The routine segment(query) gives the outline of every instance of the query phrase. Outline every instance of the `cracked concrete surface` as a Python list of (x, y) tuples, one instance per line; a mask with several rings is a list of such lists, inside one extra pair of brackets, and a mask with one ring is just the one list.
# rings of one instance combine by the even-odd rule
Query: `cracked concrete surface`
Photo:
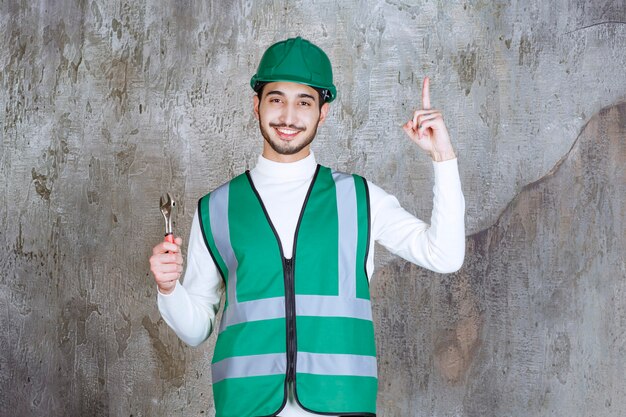
[(506, 208), (493, 226), (469, 236), (466, 263), (460, 272), (442, 278), (400, 261), (393, 261), (381, 270), (374, 284), (377, 318), (381, 321), (379, 352), (383, 363), (381, 381), (395, 381), (402, 390), (391, 384), (381, 395), (381, 405), (401, 403), (399, 411), (384, 415), (406, 415), (407, 410), (416, 409), (415, 415), (445, 415), (454, 409), (467, 416), (495, 416), (521, 415), (544, 416), (621, 416), (626, 410), (626, 385), (622, 379), (626, 368), (623, 359), (626, 348), (626, 203), (622, 200), (626, 192), (626, 106), (625, 102), (604, 109), (590, 120), (570, 150), (545, 177), (525, 187)]
[(181, 201), (174, 228), (186, 236), (197, 198), (254, 163), (262, 145), (252, 113), (248, 81), (266, 45), (294, 34), (308, 37), (326, 49), (333, 61), (339, 96), (313, 146), (320, 163), (361, 174), (396, 195), (409, 211), (428, 219), (432, 176), (430, 163), (403, 135), (400, 126), (419, 102), (421, 77), (430, 75), (433, 105), (442, 109), (458, 153), (467, 205), (468, 251), (464, 269), (447, 277), (429, 273), (379, 250), (373, 287), (380, 363), (380, 416), (625, 416), (626, 290), (625, 236), (626, 4), (623, 0), (495, 1), (365, 1), (113, 2), (106, 0), (0, 1), (0, 245), (0, 363), (0, 416), (128, 416), (213, 415), (208, 365), (213, 337), (203, 348), (187, 348), (159, 318), (147, 260), (151, 246), (163, 236), (157, 197), (169, 190)]

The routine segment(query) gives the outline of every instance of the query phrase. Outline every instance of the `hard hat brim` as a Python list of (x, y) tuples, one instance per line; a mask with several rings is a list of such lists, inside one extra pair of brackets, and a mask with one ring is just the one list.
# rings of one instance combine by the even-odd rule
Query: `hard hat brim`
[(318, 89), (327, 90), (329, 93), (329, 95), (325, 102), (332, 102), (336, 97), (337, 93), (336, 89), (334, 85), (330, 86), (323, 85), (312, 83), (307, 80), (301, 79), (300, 80), (296, 79), (292, 75), (288, 76), (282, 76), (278, 75), (270, 77), (257, 78), (255, 74), (251, 79), (250, 84), (253, 90), (257, 91), (257, 88), (262, 84), (273, 82), (291, 82), (306, 85)]

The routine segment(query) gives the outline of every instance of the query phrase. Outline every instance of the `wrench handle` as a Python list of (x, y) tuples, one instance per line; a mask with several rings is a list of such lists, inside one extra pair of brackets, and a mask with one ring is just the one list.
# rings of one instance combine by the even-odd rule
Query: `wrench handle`
[(172, 243), (174, 243), (174, 237), (173, 233), (169, 233), (165, 235), (165, 241)]

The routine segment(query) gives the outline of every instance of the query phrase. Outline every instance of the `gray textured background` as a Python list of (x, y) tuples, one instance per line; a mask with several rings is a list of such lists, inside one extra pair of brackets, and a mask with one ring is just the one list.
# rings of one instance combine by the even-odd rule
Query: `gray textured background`
[(447, 276), (429, 273), (379, 250), (373, 286), (380, 366), (379, 416), (626, 416), (626, 103), (626, 1), (612, 1), (314, 1), (6, 1), (0, 0), (0, 246), (0, 416), (213, 416), (209, 368), (212, 340), (198, 349), (184, 346), (159, 318), (147, 260), (151, 248), (162, 236), (162, 221), (157, 206), (159, 193), (170, 189), (181, 202), (175, 229), (186, 237), (198, 197), (253, 164), (261, 148), (248, 82), (264, 49), (274, 41), (299, 34), (323, 46), (333, 61), (339, 96), (313, 147), (320, 163), (362, 174), (397, 196), (406, 208), (424, 219), (430, 215), (432, 174), (429, 160), (405, 137), (400, 127), (419, 103), (421, 77), (430, 75), (433, 106), (442, 109), (458, 153), (467, 205), (468, 252), (463, 270)]

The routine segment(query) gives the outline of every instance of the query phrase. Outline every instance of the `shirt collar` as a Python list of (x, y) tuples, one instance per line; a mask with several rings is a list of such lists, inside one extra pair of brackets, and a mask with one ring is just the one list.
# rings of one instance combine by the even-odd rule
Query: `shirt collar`
[(308, 156), (296, 162), (286, 163), (272, 161), (260, 155), (258, 159), (256, 167), (254, 168), (255, 174), (259, 174), (273, 179), (286, 180), (297, 180), (310, 179), (315, 172), (317, 165), (313, 151), (312, 150)]

